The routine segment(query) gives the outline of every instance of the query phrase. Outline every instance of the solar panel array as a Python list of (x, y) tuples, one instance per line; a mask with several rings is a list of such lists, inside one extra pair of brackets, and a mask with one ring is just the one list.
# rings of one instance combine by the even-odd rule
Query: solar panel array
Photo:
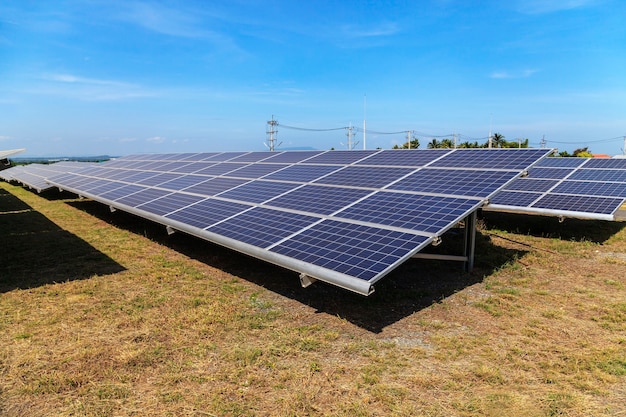
[(626, 159), (562, 158), (555, 157), (542, 160), (530, 170), (528, 176), (513, 181), (491, 199), (485, 210), (548, 215), (588, 219), (611, 220), (626, 220)]
[(362, 294), (372, 293), (374, 283), (481, 206), (494, 193), (551, 151), (546, 149), (498, 150), (494, 149), (458, 150), (386, 150), (193, 153), (127, 156), (75, 172), (49, 178), (51, 184), (108, 205), (146, 218), (247, 254)]
[(41, 192), (54, 186), (46, 181), (47, 177), (75, 171), (85, 167), (93, 165), (94, 163), (82, 162), (63, 161), (51, 164), (32, 164), (16, 166), (0, 171), (0, 177), (8, 182), (15, 181), (22, 183), (23, 185)]
[(20, 148), (22, 149), (5, 150), (1, 150), (0, 153), (0, 160), (6, 159), (9, 157), (22, 152), (26, 151), (26, 149)]

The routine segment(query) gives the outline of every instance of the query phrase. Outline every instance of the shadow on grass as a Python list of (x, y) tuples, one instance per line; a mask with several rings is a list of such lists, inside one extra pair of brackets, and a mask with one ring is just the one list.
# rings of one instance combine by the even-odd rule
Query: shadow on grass
[(5, 190), (0, 188), (0, 278), (0, 293), (18, 289), (31, 288), (51, 283), (72, 280), (85, 279), (95, 275), (102, 275), (124, 271), (123, 267), (78, 237), (62, 229), (18, 198)]
[[(366, 297), (320, 281), (305, 289), (301, 287), (297, 273), (242, 254), (183, 233), (178, 233), (168, 236), (164, 226), (121, 211), (111, 213), (107, 206), (86, 200), (68, 203), (117, 227), (146, 237), (194, 259), (314, 308), (319, 312), (337, 316), (372, 332), (381, 332), (384, 328), (465, 288), (481, 281), (495, 270), (514, 259), (523, 255), (524, 251), (511, 250), (493, 245), (488, 236), (477, 233), (475, 270), (471, 273), (463, 272), (462, 263), (417, 259), (406, 262), (376, 284), (376, 292)], [(449, 238), (452, 247), (459, 244), (462, 234)], [(444, 246), (448, 238), (444, 236), (444, 243), (438, 249)], [(457, 248), (452, 248), (454, 252), (458, 254)]]
[(488, 229), (497, 229), (517, 234), (528, 235), (537, 237), (554, 238), (572, 241), (587, 241), (595, 243), (603, 243), (626, 227), (625, 223), (596, 220), (564, 219), (561, 223), (557, 217), (538, 216), (519, 214), (488, 212), (482, 212), (482, 219)]

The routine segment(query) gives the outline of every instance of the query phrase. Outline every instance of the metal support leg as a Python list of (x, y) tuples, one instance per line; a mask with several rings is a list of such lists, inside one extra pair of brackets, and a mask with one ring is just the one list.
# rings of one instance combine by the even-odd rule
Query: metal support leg
[(465, 220), (465, 228), (464, 253), (467, 259), (465, 263), (465, 270), (469, 272), (473, 271), (475, 250), (476, 234), (477, 212), (475, 211), (467, 216)]

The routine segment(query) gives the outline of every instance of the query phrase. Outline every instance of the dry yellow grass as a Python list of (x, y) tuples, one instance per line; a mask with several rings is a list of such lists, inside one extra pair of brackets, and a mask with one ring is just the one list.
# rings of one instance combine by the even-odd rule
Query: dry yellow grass
[(477, 267), (472, 274), (461, 273), (459, 265), (423, 260), (410, 261), (380, 283), (375, 294), (366, 298), (320, 283), (302, 290), (295, 274), (183, 235), (167, 236), (162, 227), (89, 201), (45, 197), (2, 183), (0, 187), (0, 376), (0, 416), (430, 416), (626, 416), (626, 260), (626, 231), (619, 225), (596, 222), (580, 222), (505, 216), (488, 216), (478, 238)]

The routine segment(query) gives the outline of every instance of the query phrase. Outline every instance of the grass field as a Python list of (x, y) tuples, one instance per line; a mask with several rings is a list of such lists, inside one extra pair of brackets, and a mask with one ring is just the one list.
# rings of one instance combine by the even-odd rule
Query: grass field
[(626, 416), (626, 231), (624, 224), (504, 215), (486, 214), (477, 237), (476, 269), (469, 275), (456, 263), (427, 260), (411, 260), (378, 283), (375, 293), (367, 298), (321, 283), (302, 290), (296, 274), (182, 234), (167, 235), (163, 227), (122, 212), (111, 213), (107, 206), (55, 191), (39, 195), (6, 183), (0, 183), (0, 416), (590, 416)]

